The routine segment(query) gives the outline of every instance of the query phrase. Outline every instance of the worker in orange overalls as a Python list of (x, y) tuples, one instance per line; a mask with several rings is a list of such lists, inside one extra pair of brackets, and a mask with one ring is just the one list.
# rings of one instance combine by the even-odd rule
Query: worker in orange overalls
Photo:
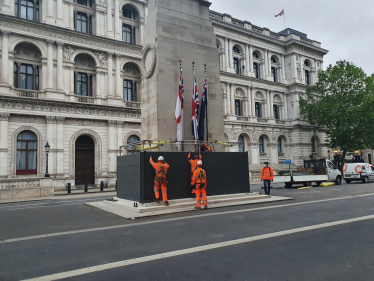
[[(191, 159), (191, 153), (189, 153), (188, 156), (188, 160), (191, 165), (191, 179), (194, 172), (197, 168), (197, 162), (200, 160), (202, 160), (202, 158), (201, 154), (197, 155), (194, 156), (194, 159)], [(192, 194), (196, 194), (196, 191), (193, 187), (192, 192)]]
[(207, 183), (207, 179), (205, 170), (201, 168), (202, 166), (202, 162), (200, 159), (197, 163), (197, 168), (194, 172), (191, 179), (191, 186), (195, 186), (196, 192), (196, 199), (197, 203), (195, 209), (200, 210), (201, 208), (201, 194), (203, 201), (204, 209), (208, 209), (206, 191)]
[(161, 187), (162, 193), (162, 198), (164, 202), (164, 203), (167, 207), (169, 205), (168, 201), (167, 196), (166, 176), (169, 165), (165, 162), (163, 157), (161, 155), (158, 159), (158, 163), (153, 162), (152, 157), (152, 155), (149, 160), (150, 163), (153, 167), (155, 169), (156, 175), (154, 182), (154, 189), (156, 200), (156, 202), (160, 202), (160, 196), (159, 192)]
[(262, 170), (261, 173), (261, 180), (263, 180), (264, 184), (264, 190), (266, 195), (270, 195), (270, 182), (274, 180), (274, 173), (272, 168), (270, 166), (269, 168), (268, 162), (264, 162), (265, 166)]

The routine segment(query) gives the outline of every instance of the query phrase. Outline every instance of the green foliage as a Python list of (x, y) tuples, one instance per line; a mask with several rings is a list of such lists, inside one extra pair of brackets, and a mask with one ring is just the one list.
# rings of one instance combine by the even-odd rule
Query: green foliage
[(362, 69), (346, 61), (338, 61), (335, 66), (329, 66), (325, 71), (318, 71), (318, 82), (312, 86), (308, 86), (306, 92), (306, 97), (300, 99), (300, 110), (304, 118), (314, 123), (318, 126), (324, 127), (328, 129), (328, 146), (332, 148), (340, 148), (345, 156), (346, 152), (359, 149), (370, 148), (374, 148), (374, 76), (367, 76)]

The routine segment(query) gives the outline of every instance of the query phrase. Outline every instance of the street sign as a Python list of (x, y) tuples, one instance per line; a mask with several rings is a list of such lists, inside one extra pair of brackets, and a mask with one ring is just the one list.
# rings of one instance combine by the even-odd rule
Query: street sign
[(286, 163), (284, 164), (291, 165), (292, 162), (291, 159), (286, 159), (285, 162)]

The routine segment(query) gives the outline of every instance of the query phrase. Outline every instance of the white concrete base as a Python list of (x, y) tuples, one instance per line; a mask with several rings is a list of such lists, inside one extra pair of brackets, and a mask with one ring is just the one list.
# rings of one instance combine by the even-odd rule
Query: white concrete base
[[(174, 200), (169, 201), (170, 206), (165, 206), (163, 202), (157, 203), (156, 202), (150, 203), (138, 203), (138, 207), (134, 207), (134, 201), (114, 198), (116, 201), (106, 201), (86, 203), (86, 204), (114, 214), (127, 219), (168, 214), (191, 211), (197, 211), (193, 208), (196, 206), (196, 199), (191, 198)], [(287, 200), (291, 200), (294, 198), (284, 197), (277, 197), (265, 195), (261, 195), (258, 193), (243, 193), (239, 194), (235, 194), (215, 196), (208, 196), (208, 208), (215, 208), (242, 205), (263, 203)]]

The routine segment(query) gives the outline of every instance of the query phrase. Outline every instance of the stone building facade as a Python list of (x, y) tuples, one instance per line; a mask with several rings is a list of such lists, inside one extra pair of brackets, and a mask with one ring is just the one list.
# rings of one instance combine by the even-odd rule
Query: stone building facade
[[(48, 186), (62, 190), (68, 182), (74, 186), (86, 182), (97, 186), (102, 180), (114, 185), (116, 178), (116, 158), (119, 153), (118, 146), (139, 140), (141, 136), (140, 94), (144, 79), (143, 41), (148, 12), (146, 0), (0, 0), (0, 48), (1, 52), (0, 93), (0, 190), (36, 190)], [(228, 15), (209, 11), (217, 38), (217, 57), (220, 63), (220, 82), (223, 90), (225, 139), (240, 143), (230, 150), (249, 151), (250, 169), (255, 180), (261, 163), (268, 161), (281, 170), (283, 159), (290, 158), (298, 165), (312, 153), (325, 157), (328, 149), (322, 145), (326, 133), (300, 118), (298, 100), (305, 92), (305, 85), (316, 81), (316, 72), (323, 67), (323, 56), (327, 53), (318, 42), (308, 39), (305, 34), (290, 29), (278, 33), (235, 19)], [(48, 159), (48, 171), (51, 177), (47, 182), (44, 177), (46, 170), (46, 156), (45, 145), (50, 144)]]

